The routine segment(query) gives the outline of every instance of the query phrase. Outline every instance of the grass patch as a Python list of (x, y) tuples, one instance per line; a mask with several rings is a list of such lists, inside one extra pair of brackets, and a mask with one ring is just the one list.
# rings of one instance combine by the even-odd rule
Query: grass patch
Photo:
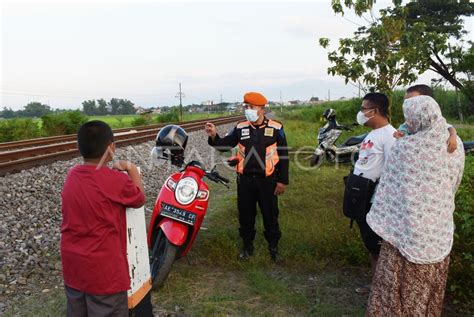
[(60, 288), (56, 288), (47, 293), (39, 293), (26, 296), (26, 295), (14, 302), (4, 314), (5, 317), (22, 316), (28, 317), (45, 316), (53, 317), (66, 316), (66, 298), (64, 289)]

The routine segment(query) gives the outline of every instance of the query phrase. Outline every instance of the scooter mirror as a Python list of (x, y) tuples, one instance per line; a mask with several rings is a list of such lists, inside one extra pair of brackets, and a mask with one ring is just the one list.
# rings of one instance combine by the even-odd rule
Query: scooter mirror
[(164, 156), (163, 149), (160, 147), (153, 147), (150, 154), (151, 162), (154, 166), (158, 166), (163, 164), (163, 160), (164, 160), (168, 159)]

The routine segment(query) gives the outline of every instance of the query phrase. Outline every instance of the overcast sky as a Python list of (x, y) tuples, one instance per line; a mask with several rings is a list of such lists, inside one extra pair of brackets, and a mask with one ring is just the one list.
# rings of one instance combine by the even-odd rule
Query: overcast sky
[[(327, 52), (318, 45), (318, 37), (329, 37), (335, 44), (339, 37), (349, 37), (362, 21), (349, 13), (344, 17), (334, 15), (328, 0), (309, 3), (280, 2), (276, 3), (226, 2), (137, 2), (104, 1), (60, 2), (26, 1), (3, 2), (1, 9), (1, 106), (19, 109), (31, 101), (39, 101), (57, 108), (78, 108), (83, 100), (115, 97), (131, 99), (138, 106), (160, 106), (177, 104), (176, 95), (180, 81), (185, 95), (184, 104), (199, 103), (207, 100), (222, 101), (240, 101), (245, 91), (261, 91), (271, 100), (280, 101), (280, 90), (283, 100), (299, 99), (306, 100), (314, 96), (326, 99), (330, 88), (331, 99), (356, 96), (357, 91), (351, 86), (345, 86), (342, 78), (327, 76)], [(378, 6), (387, 6), (390, 1), (377, 1)], [(472, 30), (472, 17), (465, 27)], [(420, 80), (428, 82), (432, 75), (427, 75)]]

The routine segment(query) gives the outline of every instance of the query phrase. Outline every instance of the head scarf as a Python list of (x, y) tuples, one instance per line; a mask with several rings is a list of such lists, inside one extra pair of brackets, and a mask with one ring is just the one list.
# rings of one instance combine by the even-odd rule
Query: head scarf
[(411, 135), (399, 139), (392, 147), (391, 154), (386, 163), (375, 195), (373, 205), (367, 216), (367, 221), (369, 225), (377, 234), (397, 248), (407, 260), (414, 263), (423, 264), (435, 263), (441, 261), (451, 252), (454, 228), (453, 217), (455, 193), (461, 181), (464, 168), (464, 149), (461, 141), (458, 137), (458, 149), (449, 155), (446, 142), (449, 136), (446, 121), (442, 116), (439, 106), (434, 99), (428, 96), (418, 96), (406, 100), (403, 105), (403, 110), (406, 122)]

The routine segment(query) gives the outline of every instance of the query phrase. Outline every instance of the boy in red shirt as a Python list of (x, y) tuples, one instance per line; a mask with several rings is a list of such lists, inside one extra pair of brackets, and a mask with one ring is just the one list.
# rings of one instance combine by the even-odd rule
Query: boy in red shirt
[(61, 241), (60, 246), (64, 280), (67, 298), (67, 316), (128, 316), (127, 291), (130, 287), (130, 281), (126, 251), (126, 222), (125, 207), (139, 208), (145, 201), (144, 190), (137, 167), (129, 161), (119, 161), (114, 163), (111, 170), (106, 164), (112, 160), (115, 149), (112, 130), (107, 124), (101, 121), (90, 121), (81, 126), (77, 136), (78, 148), (84, 159), (83, 164), (74, 166), (68, 173), (62, 192), (62, 212)]

